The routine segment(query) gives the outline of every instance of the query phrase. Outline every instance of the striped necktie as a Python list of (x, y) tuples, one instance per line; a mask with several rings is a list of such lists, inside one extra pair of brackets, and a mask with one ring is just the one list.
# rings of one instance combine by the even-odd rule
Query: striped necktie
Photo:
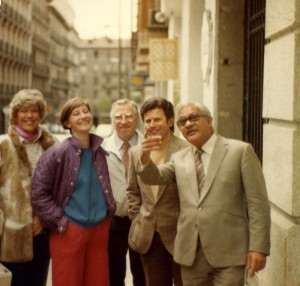
[(203, 150), (199, 149), (197, 151), (196, 149), (195, 156), (196, 170), (198, 183), (199, 195), (201, 191), (204, 184), (204, 180), (205, 176), (203, 164), (201, 157)]

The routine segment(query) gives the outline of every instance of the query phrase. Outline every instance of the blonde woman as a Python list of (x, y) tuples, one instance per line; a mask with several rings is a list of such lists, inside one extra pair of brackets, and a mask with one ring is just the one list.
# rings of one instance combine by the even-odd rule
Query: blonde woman
[(49, 262), (48, 235), (49, 231), (43, 227), (39, 218), (33, 213), (30, 200), (31, 184), (31, 177), (37, 162), (39, 158), (45, 150), (55, 143), (54, 137), (46, 130), (40, 127), (39, 125), (46, 115), (46, 104), (40, 91), (32, 89), (20, 90), (13, 98), (10, 104), (10, 113), (8, 130), (8, 134), (0, 136), (0, 212), (2, 220), (0, 218), (0, 260), (12, 273), (12, 281), (11, 286), (42, 286), (46, 285)]
[(87, 101), (81, 98), (74, 98), (67, 101), (63, 106), (60, 120), (63, 127), (70, 130), (72, 136), (45, 152), (39, 161), (33, 179), (32, 202), (34, 211), (39, 214), (44, 224), (50, 227), (52, 231), (50, 238), (50, 252), (52, 260), (52, 272), (53, 286), (67, 285), (72, 286), (101, 286), (108, 285), (108, 240), (110, 220), (110, 216), (114, 214), (115, 208), (115, 202), (112, 194), (106, 158), (107, 152), (100, 146), (103, 140), (100, 136), (89, 133), (93, 122), (90, 106)]

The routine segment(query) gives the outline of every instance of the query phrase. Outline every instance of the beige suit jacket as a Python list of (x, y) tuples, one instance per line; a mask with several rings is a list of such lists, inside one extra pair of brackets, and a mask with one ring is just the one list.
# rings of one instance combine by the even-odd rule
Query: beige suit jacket
[[(194, 156), (192, 147), (183, 150), (173, 155), (169, 163), (161, 165), (157, 168), (151, 161), (138, 173), (143, 181), (148, 184), (162, 184), (177, 182), (181, 209), (179, 218), (177, 235), (175, 241), (174, 258), (176, 262), (188, 266), (193, 264), (197, 250), (197, 244), (199, 237), (202, 249), (209, 263), (214, 267), (224, 267), (240, 265), (245, 265), (247, 252), (254, 251), (269, 254), (270, 246), (270, 207), (263, 175), (260, 163), (251, 145), (240, 141), (232, 140), (218, 136), (209, 164), (203, 188), (199, 197)], [(137, 163), (136, 168), (140, 169)]]
[[(144, 254), (149, 250), (153, 237), (155, 231), (159, 232), (163, 243), (167, 250), (172, 254), (173, 253), (177, 222), (180, 209), (179, 206), (179, 198), (176, 183), (172, 182), (169, 184), (159, 186), (156, 201), (153, 196), (150, 185), (144, 184), (136, 173), (135, 166), (139, 159), (140, 147), (136, 147), (132, 149), (128, 177), (128, 183), (127, 194), (129, 209), (129, 216), (132, 220), (132, 224), (130, 229), (128, 242), (131, 248), (140, 253)], [(173, 153), (189, 146), (187, 142), (172, 135), (170, 142), (165, 155), (165, 162), (169, 161)]]

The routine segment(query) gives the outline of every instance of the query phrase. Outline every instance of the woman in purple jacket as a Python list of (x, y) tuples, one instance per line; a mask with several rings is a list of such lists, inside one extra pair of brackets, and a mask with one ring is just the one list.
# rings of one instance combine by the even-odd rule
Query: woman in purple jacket
[(101, 148), (102, 138), (90, 133), (93, 121), (90, 106), (87, 101), (81, 98), (74, 98), (67, 101), (63, 106), (60, 120), (63, 128), (70, 130), (72, 136), (47, 150), (39, 160), (33, 177), (32, 194), (32, 204), (34, 212), (40, 216), (44, 225), (52, 229), (50, 240), (50, 253), (52, 260), (52, 274), (53, 286), (67, 285), (72, 286), (97, 286), (108, 285), (108, 254), (107, 250), (110, 216), (115, 212), (115, 204), (112, 194), (106, 159), (107, 153)]

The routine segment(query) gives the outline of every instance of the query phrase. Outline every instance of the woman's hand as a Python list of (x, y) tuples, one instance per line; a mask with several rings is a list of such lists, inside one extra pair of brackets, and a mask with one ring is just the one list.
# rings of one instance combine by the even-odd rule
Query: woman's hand
[(34, 216), (33, 219), (33, 223), (32, 227), (33, 231), (33, 236), (36, 236), (42, 233), (43, 228), (40, 218), (38, 216)]

